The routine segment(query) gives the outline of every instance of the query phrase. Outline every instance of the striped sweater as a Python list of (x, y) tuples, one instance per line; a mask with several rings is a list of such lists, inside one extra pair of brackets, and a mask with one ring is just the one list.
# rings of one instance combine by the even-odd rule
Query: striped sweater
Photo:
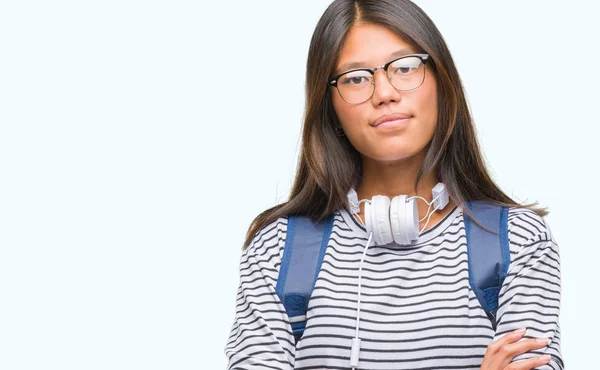
[[(456, 207), (435, 225), (422, 233), (411, 247), (370, 246), (363, 262), (359, 335), (361, 342), (359, 369), (479, 369), (488, 345), (506, 333), (524, 327), (528, 329), (524, 338), (548, 337), (550, 341), (549, 346), (514, 357), (514, 361), (549, 353), (552, 361), (538, 369), (564, 369), (561, 355), (559, 319), (561, 289), (559, 248), (545, 220), (530, 210), (523, 208), (510, 208), (508, 216), (511, 263), (499, 296), (498, 325), (495, 331), (469, 285), (466, 237), (462, 208)], [(286, 236), (287, 216), (277, 219), (261, 229), (240, 259), (240, 276), (235, 317), (225, 349), (229, 369), (349, 369), (351, 339), (355, 336), (359, 263), (368, 237), (365, 227), (343, 208), (335, 212), (333, 229), (307, 312), (308, 322), (303, 336), (296, 346), (286, 312), (275, 291)]]

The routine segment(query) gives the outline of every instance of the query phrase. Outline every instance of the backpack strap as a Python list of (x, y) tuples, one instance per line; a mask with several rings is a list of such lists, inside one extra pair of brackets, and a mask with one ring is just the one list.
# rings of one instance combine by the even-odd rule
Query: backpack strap
[(485, 227), (498, 233), (498, 235), (487, 232), (474, 223), (468, 215), (464, 214), (467, 241), (469, 281), (472, 289), (482, 307), (491, 321), (493, 329), (496, 330), (496, 317), (499, 293), (507, 273), (510, 262), (510, 254), (508, 234), (508, 207), (496, 205), (486, 201), (466, 201), (467, 207), (472, 211), (476, 219)]
[(284, 306), (290, 321), (293, 333), (297, 342), (302, 335), (306, 326), (308, 303), (318, 276), (332, 230), (334, 218), (333, 214), (326, 219), (316, 223), (304, 216), (289, 216), (287, 225), (286, 238), (280, 270), (276, 287), (276, 292)]

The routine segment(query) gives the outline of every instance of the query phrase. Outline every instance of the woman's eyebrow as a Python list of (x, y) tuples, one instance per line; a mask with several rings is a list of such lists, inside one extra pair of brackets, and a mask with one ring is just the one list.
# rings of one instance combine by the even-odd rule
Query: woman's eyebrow
[[(350, 69), (363, 67), (367, 66), (365, 62), (359, 62), (351, 62), (345, 63), (339, 66), (336, 70), (334, 74), (337, 74)], [(412, 49), (408, 48), (404, 48), (394, 52), (389, 55), (390, 60), (404, 55), (413, 54), (414, 52)]]

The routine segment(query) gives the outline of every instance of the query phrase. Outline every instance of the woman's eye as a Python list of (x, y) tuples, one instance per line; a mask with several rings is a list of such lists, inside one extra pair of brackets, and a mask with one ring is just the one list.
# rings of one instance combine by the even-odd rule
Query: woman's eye
[(345, 76), (342, 80), (342, 84), (351, 85), (359, 85), (367, 83), (369, 80), (367, 76), (360, 75), (356, 75), (352, 76)]
[(394, 69), (394, 73), (398, 75), (404, 75), (409, 74), (418, 69), (418, 67), (409, 65), (410, 66), (398, 66)]
[(352, 72), (342, 77), (340, 82), (344, 85), (356, 86), (368, 84), (371, 76), (363, 71), (358, 71), (356, 72)]
[(407, 58), (399, 62), (395, 63), (390, 66), (393, 70), (393, 73), (397, 75), (404, 75), (409, 74), (419, 69), (422, 63), (419, 59), (415, 58)]

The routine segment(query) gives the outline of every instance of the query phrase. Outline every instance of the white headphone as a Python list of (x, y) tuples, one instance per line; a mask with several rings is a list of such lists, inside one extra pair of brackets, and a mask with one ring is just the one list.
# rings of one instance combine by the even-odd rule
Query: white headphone
[[(367, 232), (369, 236), (359, 264), (357, 302), (356, 332), (351, 344), (350, 365), (352, 369), (357, 369), (359, 363), (361, 340), (359, 336), (361, 297), (361, 287), (362, 265), (373, 236), (375, 245), (386, 245), (394, 241), (399, 244), (409, 244), (418, 239), (420, 233), (426, 228), (430, 217), (436, 210), (445, 208), (449, 201), (449, 196), (445, 185), (439, 181), (432, 190), (433, 201), (429, 202), (420, 196), (407, 197), (407, 195), (399, 195), (390, 200), (387, 196), (377, 195), (370, 200), (364, 199), (359, 202), (356, 191), (352, 188), (348, 193), (348, 198), (352, 213), (357, 215), (360, 211), (360, 203), (365, 201), (365, 215)], [(424, 218), (428, 217), (427, 222), (422, 230), (418, 231), (419, 218), (418, 211), (414, 198), (422, 199), (429, 205), (427, 213)], [(435, 206), (430, 214), (431, 204)]]
[[(419, 196), (408, 197), (407, 195), (400, 195), (393, 197), (391, 201), (387, 196), (379, 195), (373, 196), (371, 200), (364, 199), (359, 201), (356, 191), (352, 188), (348, 193), (348, 199), (350, 203), (353, 215), (360, 212), (360, 203), (365, 202), (365, 224), (368, 234), (373, 233), (374, 245), (382, 246), (395, 242), (400, 245), (410, 244), (418, 239), (419, 235), (426, 228), (432, 213), (439, 209), (443, 209), (449, 203), (449, 197), (445, 184), (439, 182), (432, 190), (432, 201), (430, 202)], [(421, 220), (419, 218), (417, 205), (414, 198), (418, 198), (426, 202), (429, 206), (427, 213)], [(419, 222), (427, 217), (427, 222), (422, 230), (419, 230)], [(432, 203), (435, 208), (430, 212)]]

